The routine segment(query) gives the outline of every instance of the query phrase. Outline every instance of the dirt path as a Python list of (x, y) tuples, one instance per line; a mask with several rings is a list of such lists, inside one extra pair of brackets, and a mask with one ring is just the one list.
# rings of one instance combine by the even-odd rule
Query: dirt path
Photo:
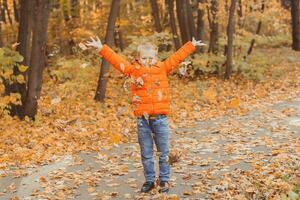
[[(283, 102), (272, 105), (263, 105), (243, 116), (229, 116), (200, 122), (193, 128), (181, 128), (172, 131), (171, 140), (171, 146), (180, 159), (172, 165), (172, 175), (170, 196), (176, 196), (182, 199), (238, 199), (261, 198), (268, 199), (277, 195), (277, 197), (293, 189), (292, 185), (300, 178), (300, 98), (290, 102)], [(117, 146), (110, 150), (106, 149), (98, 153), (82, 153), (76, 156), (67, 156), (50, 165), (27, 169), (28, 176), (17, 178), (11, 176), (0, 178), (0, 199), (9, 199), (15, 196), (24, 199), (142, 199), (139, 189), (144, 180), (139, 152), (139, 148), (135, 137), (131, 143)], [(161, 198), (154, 189), (152, 195), (145, 195), (144, 199), (157, 199)], [(289, 195), (297, 195), (296, 191)]]

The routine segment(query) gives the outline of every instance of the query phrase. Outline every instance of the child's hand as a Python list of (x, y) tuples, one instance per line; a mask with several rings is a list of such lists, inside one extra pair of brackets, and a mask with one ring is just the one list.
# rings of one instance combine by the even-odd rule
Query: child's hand
[(197, 46), (205, 46), (207, 45), (200, 40), (198, 42), (193, 36), (192, 40), (192, 44), (196, 47)]
[(99, 38), (98, 37), (97, 35), (96, 40), (93, 40), (95, 39), (91, 37), (91, 41), (86, 42), (86, 46), (88, 46), (93, 47), (98, 49), (96, 50), (101, 50), (103, 46)]

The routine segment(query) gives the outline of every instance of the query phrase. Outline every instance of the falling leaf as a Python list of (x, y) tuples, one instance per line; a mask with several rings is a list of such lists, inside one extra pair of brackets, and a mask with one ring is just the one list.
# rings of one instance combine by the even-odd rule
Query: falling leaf
[(135, 103), (141, 102), (141, 98), (139, 96), (135, 95), (133, 95), (132, 100), (133, 102), (137, 102)]
[(125, 71), (125, 67), (124, 63), (120, 63), (120, 68), (123, 73)]
[(161, 101), (163, 99), (163, 95), (162, 91), (159, 90), (157, 93), (158, 97), (158, 101)]
[(179, 73), (184, 76), (187, 74), (187, 67), (185, 66), (179, 68)]
[(144, 80), (140, 77), (138, 77), (135, 82), (136, 87), (140, 88), (143, 87), (144, 84)]
[(161, 81), (157, 80), (154, 82), (156, 86), (160, 86), (160, 82)]
[(147, 113), (145, 113), (142, 115), (146, 118), (144, 119), (148, 119), (149, 118), (149, 114)]

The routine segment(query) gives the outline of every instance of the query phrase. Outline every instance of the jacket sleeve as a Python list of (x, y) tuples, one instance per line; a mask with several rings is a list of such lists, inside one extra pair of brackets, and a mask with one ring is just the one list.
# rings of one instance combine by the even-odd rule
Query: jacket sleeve
[(126, 75), (130, 75), (134, 68), (130, 63), (119, 55), (114, 52), (109, 46), (105, 44), (101, 50), (99, 52), (100, 55), (109, 63), (116, 69), (122, 73)]
[(196, 50), (195, 46), (193, 45), (191, 41), (190, 41), (185, 44), (178, 50), (163, 62), (163, 69), (164, 67), (167, 73), (168, 73), (177, 68), (180, 63), (187, 57)]

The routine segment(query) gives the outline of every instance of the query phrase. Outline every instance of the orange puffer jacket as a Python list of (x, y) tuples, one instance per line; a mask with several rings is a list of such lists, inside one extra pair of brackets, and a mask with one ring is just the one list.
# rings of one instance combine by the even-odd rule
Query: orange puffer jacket
[(188, 56), (196, 50), (192, 42), (188, 42), (184, 45), (177, 51), (163, 62), (159, 62), (155, 65), (150, 67), (146, 67), (142, 66), (138, 63), (134, 63), (132, 64), (128, 62), (120, 56), (115, 53), (109, 46), (105, 45), (102, 48), (99, 53), (105, 59), (115, 68), (130, 78), (131, 82), (132, 98), (132, 103), (134, 108), (134, 112), (135, 116), (165, 114), (169, 114), (170, 108), (170, 95), (167, 74), (174, 69)]

